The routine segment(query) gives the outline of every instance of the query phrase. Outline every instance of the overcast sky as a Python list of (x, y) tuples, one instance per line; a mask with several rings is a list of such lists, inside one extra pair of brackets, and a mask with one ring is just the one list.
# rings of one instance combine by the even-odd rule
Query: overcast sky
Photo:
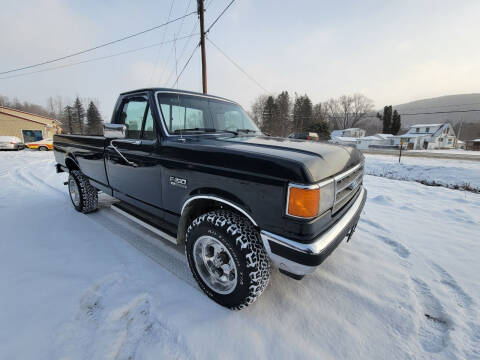
[[(308, 94), (314, 103), (344, 94), (361, 93), (371, 98), (379, 109), (386, 104), (398, 104), (417, 99), (452, 94), (480, 92), (480, 1), (405, 1), (328, 1), (312, 0), (283, 1), (237, 0), (211, 31), (210, 38), (265, 88), (274, 94), (286, 89), (291, 93)], [(62, 1), (58, 0), (14, 1), (0, 0), (0, 72), (61, 56), (100, 44), (166, 22), (172, 0), (138, 1)], [(52, 95), (92, 97), (99, 99), (102, 113), (109, 118), (119, 92), (147, 86), (172, 86), (175, 78), (174, 46), (170, 43), (121, 56), (26, 76), (0, 80), (0, 94), (42, 104)], [(211, 44), (207, 43), (208, 81), (209, 93), (234, 99), (247, 108), (263, 90), (226, 60)], [(138, 48), (192, 33), (198, 18), (194, 15), (186, 19), (135, 38), (60, 62), (33, 69), (26, 72), (67, 64)], [(179, 82), (179, 88), (201, 92), (200, 51), (197, 51)], [(197, 43), (197, 37), (176, 42), (179, 72)], [(176, 18), (196, 9), (196, 0), (174, 0), (170, 18)], [(212, 22), (230, 0), (207, 0), (206, 26)]]

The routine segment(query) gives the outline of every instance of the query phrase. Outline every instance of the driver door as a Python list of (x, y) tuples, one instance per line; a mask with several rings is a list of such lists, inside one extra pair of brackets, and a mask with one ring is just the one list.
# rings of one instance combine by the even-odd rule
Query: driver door
[(153, 160), (151, 153), (158, 145), (158, 139), (155, 122), (153, 118), (148, 96), (144, 94), (136, 95), (124, 98), (119, 111), (115, 123), (127, 125), (127, 130), (125, 139), (113, 139), (106, 149), (106, 167), (109, 183), (113, 190), (113, 195), (122, 200), (150, 212), (156, 208), (160, 208), (162, 204), (161, 177), (161, 169), (157, 162)]

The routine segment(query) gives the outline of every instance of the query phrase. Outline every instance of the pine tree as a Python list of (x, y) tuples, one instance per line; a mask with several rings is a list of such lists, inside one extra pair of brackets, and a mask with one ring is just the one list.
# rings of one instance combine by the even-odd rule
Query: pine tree
[(291, 103), (289, 95), (287, 91), (284, 91), (278, 95), (275, 101), (278, 111), (278, 118), (277, 129), (278, 135), (284, 137), (288, 135), (291, 130), (291, 118), (290, 114), (291, 110)]
[(383, 115), (380, 115), (380, 113), (377, 113), (377, 118), (379, 118), (383, 123), (383, 128), (382, 133), (387, 134), (391, 133), (392, 127), (392, 106), (385, 106), (384, 109)]
[(66, 126), (66, 129), (63, 130), (67, 130), (69, 134), (72, 134), (73, 132), (73, 122), (74, 124), (73, 115), (73, 108), (69, 105), (68, 105), (64, 108), (63, 115), (63, 122)]
[(99, 112), (92, 100), (89, 104), (86, 115), (87, 121), (87, 134), (90, 135), (102, 135), (103, 133), (103, 121)]
[(276, 132), (276, 121), (278, 114), (278, 108), (273, 97), (269, 96), (264, 107), (262, 117), (262, 132), (272, 135), (278, 135)]
[(85, 110), (81, 101), (78, 96), (77, 96), (72, 107), (73, 109), (74, 129), (75, 133), (84, 134), (84, 130), (85, 114), (86, 116)]
[(391, 133), (391, 134), (396, 135), (397, 135), (401, 127), (401, 118), (400, 114), (398, 114), (397, 110), (394, 110), (392, 118)]
[(296, 97), (294, 105), (294, 132), (301, 133), (307, 131), (310, 127), (312, 123), (313, 113), (313, 108), (311, 100), (309, 99), (307, 95)]

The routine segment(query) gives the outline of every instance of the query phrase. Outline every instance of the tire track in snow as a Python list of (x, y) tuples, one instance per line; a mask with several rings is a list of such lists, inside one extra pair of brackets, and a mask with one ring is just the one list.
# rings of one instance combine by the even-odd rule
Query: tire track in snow
[(426, 351), (430, 353), (438, 353), (445, 349), (447, 345), (451, 345), (449, 333), (452, 327), (452, 322), (445, 312), (443, 307), (438, 299), (433, 294), (429, 286), (422, 280), (413, 277), (412, 279), (416, 296), (422, 307), (424, 314), (423, 319), (420, 319), (421, 324), (418, 330), (418, 334), (421, 346)]
[(466, 358), (480, 358), (480, 327), (478, 324), (478, 315), (476, 311), (477, 306), (474, 299), (468, 294), (464, 290), (453, 277), (453, 276), (437, 263), (431, 263), (431, 268), (440, 276), (440, 282), (447, 290), (451, 295), (463, 314), (467, 321), (467, 325), (469, 328), (470, 350), (468, 354), (466, 354)]
[(151, 302), (151, 295), (146, 291), (127, 291), (123, 285), (125, 281), (132, 282), (125, 274), (112, 273), (96, 281), (94, 285), (87, 289), (80, 298), (76, 315), (73, 320), (63, 325), (56, 335), (55, 344), (59, 358), (118, 359), (135, 359), (142, 348), (151, 344), (161, 351), (161, 358), (176, 358), (189, 359), (193, 357), (179, 332), (152, 312)]

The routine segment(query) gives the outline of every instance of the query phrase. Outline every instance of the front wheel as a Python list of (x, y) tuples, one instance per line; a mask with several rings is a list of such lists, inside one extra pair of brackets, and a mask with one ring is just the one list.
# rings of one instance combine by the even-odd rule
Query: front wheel
[(48, 148), (44, 146), (41, 146), (37, 149), (40, 151), (48, 151)]
[(259, 233), (247, 219), (235, 213), (225, 210), (217, 210), (202, 215), (195, 219), (187, 230), (185, 248), (188, 263), (194, 277), (203, 291), (216, 302), (231, 309), (241, 309), (253, 303), (268, 285), (271, 268), (269, 259), (261, 241)]
[(68, 188), (71, 201), (76, 210), (83, 213), (87, 213), (92, 212), (96, 210), (98, 206), (98, 195), (97, 191), (90, 183), (87, 177), (77, 170), (72, 170), (69, 175), (68, 184)]

